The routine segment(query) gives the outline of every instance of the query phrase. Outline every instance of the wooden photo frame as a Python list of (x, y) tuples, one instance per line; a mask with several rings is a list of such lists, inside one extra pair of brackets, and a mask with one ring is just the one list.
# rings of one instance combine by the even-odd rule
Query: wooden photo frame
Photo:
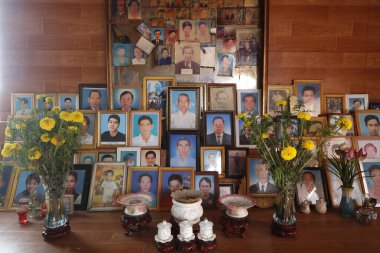
[(255, 149), (256, 147), (255, 142), (254, 144), (253, 139), (251, 139), (250, 131), (248, 127), (245, 127), (244, 129), (244, 121), (237, 118), (235, 118), (235, 146), (238, 148), (244, 148)]
[(98, 131), (98, 121), (97, 116), (98, 118), (98, 114), (96, 111), (88, 110), (84, 110), (80, 111), (82, 112), (84, 116), (84, 120), (85, 124), (83, 124), (82, 129), (82, 136), (80, 140), (81, 146), (80, 144), (80, 149), (87, 149), (96, 148), (97, 143)]
[(118, 147), (117, 150), (117, 162), (122, 162), (126, 163), (128, 167), (133, 166), (140, 166), (140, 156), (141, 148), (139, 147)]
[[(185, 87), (189, 88), (198, 87), (200, 88), (199, 96), (200, 100), (199, 106), (200, 110), (200, 112), (203, 112), (207, 107), (208, 102), (207, 104), (208, 95), (207, 97), (208, 91), (208, 87), (207, 83), (202, 83), (182, 82), (177, 82), (177, 86), (180, 87)], [(201, 114), (200, 116), (202, 116)]]
[(250, 196), (255, 197), (275, 197), (277, 193), (278, 189), (275, 185), (269, 170), (261, 158), (247, 157), (247, 192)]
[(307, 136), (314, 136), (318, 137), (321, 136), (322, 132), (322, 131), (327, 125), (327, 117), (323, 116), (319, 116), (321, 117), (312, 117), (308, 123), (307, 132), (306, 131)]
[(229, 178), (235, 178), (239, 179), (243, 177), (246, 177), (247, 159), (246, 158), (248, 154), (249, 149), (245, 148), (228, 148), (226, 152), (226, 177)]
[(65, 209), (67, 214), (73, 214), (74, 212), (74, 195), (69, 194), (65, 194), (64, 197), (64, 203)]
[(236, 111), (236, 85), (234, 84), (218, 84), (214, 83), (208, 85), (208, 92), (209, 110), (212, 111)]
[(350, 113), (354, 113), (357, 110), (367, 110), (369, 107), (369, 103), (368, 94), (346, 94), (345, 97), (345, 108), (346, 112)]
[(267, 105), (266, 112), (272, 116), (276, 116), (277, 114), (277, 109), (276, 102), (283, 100), (284, 100), (288, 101), (289, 99), (293, 94), (293, 85), (268, 85), (267, 90), (267, 99), (266, 103)]
[[(364, 192), (370, 196), (371, 198), (380, 199), (380, 195), (378, 190), (380, 186), (380, 159), (366, 159), (364, 160), (359, 162), (362, 177), (361, 178), (364, 188)], [(380, 207), (380, 203), (376, 203), (376, 207)]]
[(217, 205), (219, 197), (219, 192), (218, 173), (214, 171), (203, 171), (201, 172), (195, 172), (194, 178), (194, 182), (195, 190), (201, 192), (202, 196), (202, 206), (205, 208), (217, 207)]
[(216, 146), (220, 145), (227, 146), (233, 146), (234, 142), (234, 115), (232, 111), (219, 111), (221, 112), (206, 111), (204, 114), (204, 125), (205, 137), (204, 142), (205, 146)]
[(363, 153), (367, 155), (366, 160), (369, 159), (380, 159), (380, 137), (370, 136), (354, 136), (353, 139), (354, 145), (357, 150), (362, 149), (363, 149)]
[(125, 112), (112, 110), (105, 110), (101, 111), (98, 111), (98, 147), (109, 147), (126, 146), (128, 138), (128, 122), (129, 122), (128, 118), (129, 114)]
[(98, 152), (95, 150), (85, 150), (87, 151), (80, 150), (82, 151), (78, 151), (76, 154), (75, 164), (89, 164), (94, 165), (98, 160)]
[(294, 93), (298, 99), (303, 101), (303, 105), (300, 110), (305, 110), (311, 113), (312, 116), (317, 117), (321, 114), (322, 110), (323, 87), (323, 83), (322, 80), (294, 80)]
[(106, 110), (109, 108), (108, 105), (108, 94), (107, 85), (105, 84), (79, 84), (79, 108), (83, 110)]
[(378, 110), (356, 110), (355, 113), (356, 123), (358, 131), (359, 132), (357, 132), (359, 136), (379, 136), (380, 121), (380, 111)]
[(145, 167), (157, 167), (161, 166), (161, 150), (159, 149), (151, 149), (143, 148), (145, 149), (141, 149), (140, 162), (140, 166)]
[(63, 111), (67, 111), (78, 110), (80, 109), (79, 104), (79, 95), (76, 93), (58, 93), (58, 104), (59, 108)]
[[(35, 94), (35, 108), (39, 111), (51, 111), (54, 106), (58, 105), (58, 94), (56, 93), (48, 93), (46, 94)], [(46, 95), (39, 99), (37, 97), (38, 95)], [(51, 99), (46, 99), (49, 98)]]
[(328, 157), (332, 157), (333, 153), (336, 157), (338, 155), (334, 152), (339, 148), (339, 146), (345, 143), (346, 144), (350, 147), (352, 147), (353, 143), (352, 138), (350, 137), (332, 137), (331, 139), (326, 142), (326, 148), (325, 153)]
[(32, 115), (32, 111), (35, 107), (34, 97), (34, 93), (12, 93), (11, 96), (11, 114), (12, 114), (14, 118), (30, 118)]
[(66, 178), (66, 183), (65, 194), (74, 196), (72, 202), (75, 210), (87, 210), (87, 208), (90, 186), (93, 166), (89, 164), (74, 164), (74, 170), (70, 170)]
[(343, 94), (325, 94), (323, 97), (323, 112), (325, 112), (327, 114), (339, 114), (344, 113), (346, 109), (345, 102), (345, 95)]
[(161, 148), (161, 141), (162, 137), (161, 132), (161, 112), (157, 110), (156, 111), (152, 110), (148, 111), (136, 110), (130, 112), (130, 131), (129, 135), (130, 139), (129, 140), (130, 146), (137, 147)]
[(192, 167), (195, 172), (199, 166), (199, 159), (200, 141), (199, 132), (195, 131), (169, 131), (168, 137), (167, 163), (171, 167)]
[(200, 148), (201, 166), (201, 171), (208, 172), (213, 171), (217, 172), (218, 176), (222, 178), (226, 177), (225, 176), (225, 147), (223, 146), (209, 146), (207, 147), (203, 146)]
[(260, 115), (262, 114), (262, 110), (261, 105), (262, 104), (261, 97), (261, 90), (259, 89), (238, 89), (237, 92), (237, 114), (244, 113), (248, 114), (246, 115), (251, 115), (256, 114)]
[(138, 110), (142, 108), (143, 97), (142, 92), (142, 87), (137, 85), (130, 85), (126, 86), (117, 86), (110, 89), (110, 96), (111, 106), (113, 110), (121, 110), (125, 111)]
[(297, 204), (300, 205), (305, 201), (308, 201), (311, 205), (315, 205), (318, 199), (324, 199), (328, 204), (328, 191), (326, 183), (325, 174), (323, 168), (310, 168), (308, 167), (303, 169), (302, 181), (297, 183)]
[(4, 165), (0, 174), (0, 211), (3, 211), (7, 209), (9, 203), (8, 203), (10, 192), (12, 188), (12, 176), (13, 172), (16, 168), (16, 163), (7, 165)]
[(355, 130), (355, 121), (353, 115), (348, 113), (343, 113), (341, 114), (328, 114), (328, 121), (329, 125), (335, 124), (338, 120), (342, 118), (346, 118), (350, 120), (352, 122), (352, 126), (351, 128), (347, 130), (341, 129), (338, 130), (336, 135), (334, 136), (355, 136), (356, 131)]
[(224, 196), (226, 195), (235, 194), (235, 184), (233, 183), (219, 183), (219, 199)]

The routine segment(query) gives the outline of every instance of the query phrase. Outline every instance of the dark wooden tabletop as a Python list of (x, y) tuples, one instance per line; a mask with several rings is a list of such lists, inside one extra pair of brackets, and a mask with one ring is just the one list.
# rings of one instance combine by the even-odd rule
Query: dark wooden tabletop
[[(297, 252), (320, 252), (324, 253), (331, 252), (351, 252), (355, 253), (380, 252), (380, 222), (378, 221), (370, 225), (363, 225), (358, 223), (353, 219), (340, 217), (337, 210), (329, 209), (326, 215), (319, 214), (314, 211), (310, 214), (297, 213), (297, 238), (280, 238), (271, 234), (270, 225), (274, 209), (265, 209), (251, 208), (249, 216), (250, 222), (244, 238), (227, 238), (222, 232), (218, 221), (222, 211), (221, 209), (205, 210), (204, 216), (214, 222), (214, 232), (217, 237), (217, 248), (214, 252), (255, 253), (262, 252), (268, 253)], [(90, 212), (80, 211), (70, 216), (71, 233), (65, 238), (47, 242), (41, 236), (42, 226), (39, 220), (33, 221), (26, 225), (19, 225), (16, 212), (0, 212), (0, 253), (30, 253), (64, 253), (73, 252), (110, 253), (129, 252), (133, 253), (144, 252), (158, 252), (155, 246), (154, 235), (158, 233), (156, 225), (164, 219), (169, 219), (170, 211), (151, 211), (153, 221), (141, 232), (128, 237), (124, 235), (120, 220), (121, 212)]]

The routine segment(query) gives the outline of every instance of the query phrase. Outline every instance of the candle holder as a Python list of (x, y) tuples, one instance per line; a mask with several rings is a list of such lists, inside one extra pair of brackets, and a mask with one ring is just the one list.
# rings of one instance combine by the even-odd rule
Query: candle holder
[(196, 249), (195, 236), (193, 232), (192, 223), (192, 222), (187, 221), (183, 221), (179, 223), (180, 229), (180, 233), (181, 234), (177, 235), (178, 241), (178, 250), (186, 252), (188, 252), (192, 251)]
[(161, 252), (170, 252), (174, 250), (175, 248), (175, 244), (173, 240), (173, 235), (171, 234), (171, 230), (172, 224), (163, 220), (164, 221), (158, 224), (157, 223), (158, 232), (155, 236), (156, 245), (157, 249)]
[(213, 232), (213, 222), (209, 221), (207, 220), (209, 219), (204, 219), (203, 221), (199, 223), (200, 229), (200, 231), (197, 236), (198, 238), (198, 245), (201, 252), (206, 252), (215, 249), (217, 245), (216, 240), (216, 236)]

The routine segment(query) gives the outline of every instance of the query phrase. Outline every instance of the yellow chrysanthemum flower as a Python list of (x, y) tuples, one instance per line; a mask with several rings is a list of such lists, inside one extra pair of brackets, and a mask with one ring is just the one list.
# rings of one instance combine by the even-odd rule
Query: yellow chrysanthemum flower
[(10, 137), (11, 137), (11, 130), (8, 125), (5, 130), (5, 136)]
[(51, 97), (46, 97), (46, 101), (49, 102), (54, 102), (55, 100), (55, 98)]
[(56, 113), (60, 111), (60, 107), (58, 106), (54, 106), (52, 109), (52, 111)]
[(307, 120), (307, 121), (311, 119), (311, 117), (310, 113), (306, 112), (300, 112), (297, 114), (297, 118), (300, 119), (302, 119)]
[(23, 123), (18, 123), (14, 126), (17, 127), (15, 128), (19, 130), (24, 128), (27, 126)]
[(64, 144), (65, 143), (65, 139), (66, 138), (62, 137), (53, 136), (50, 141), (52, 144), (58, 147)]
[(242, 120), (248, 115), (246, 113), (242, 113), (237, 115), (236, 114), (236, 118)]
[(71, 121), (79, 123), (83, 122), (84, 118), (83, 113), (82, 113), (78, 111), (75, 111), (70, 114)]
[(62, 120), (66, 121), (70, 121), (71, 119), (70, 113), (66, 112), (67, 111), (63, 111), (59, 113), (61, 114), (59, 115)]
[(280, 101), (276, 101), (276, 105), (277, 107), (281, 105), (286, 106), (287, 102), (286, 100), (278, 100)]
[(264, 113), (263, 118), (266, 119), (270, 118), (270, 115), (269, 114), (265, 114)]
[(33, 148), (29, 150), (28, 155), (28, 159), (31, 160), (36, 160), (40, 159), (42, 155), (40, 151), (36, 148)]
[(79, 129), (75, 126), (68, 126), (68, 130), (70, 130), (75, 131)]
[(55, 126), (56, 122), (53, 118), (47, 117), (45, 117), (40, 120), (39, 125), (41, 128), (42, 129), (47, 131), (51, 131)]
[(12, 151), (17, 151), (21, 150), (21, 145), (18, 143), (14, 143), (12, 149)]
[(36, 98), (39, 100), (44, 98), (45, 96), (46, 98), (46, 94), (38, 94), (40, 95), (36, 95)]
[(303, 148), (309, 151), (312, 151), (315, 147), (314, 142), (311, 140), (307, 140), (303, 141), (301, 145), (302, 147)]
[(37, 159), (41, 158), (42, 155), (40, 151), (36, 151), (34, 157), (35, 155), (35, 159)]
[(262, 133), (261, 137), (264, 139), (269, 138), (269, 134), (267, 133)]
[(1, 155), (5, 158), (9, 157), (11, 154), (11, 150), (4, 147), (1, 152)]
[(58, 138), (55, 136), (53, 136), (50, 140), (51, 143), (56, 146), (58, 143)]
[(293, 147), (291, 146), (289, 146), (285, 148), (281, 151), (281, 156), (283, 159), (288, 161), (293, 159), (295, 158), (297, 154), (297, 150)]
[(50, 138), (48, 134), (46, 132), (44, 135), (43, 133), (40, 137), (40, 139), (41, 141), (46, 143), (50, 141)]
[(352, 124), (351, 120), (350, 120), (347, 118), (342, 118), (338, 120), (337, 123), (337, 124), (339, 128), (344, 130), (346, 131), (352, 128)]

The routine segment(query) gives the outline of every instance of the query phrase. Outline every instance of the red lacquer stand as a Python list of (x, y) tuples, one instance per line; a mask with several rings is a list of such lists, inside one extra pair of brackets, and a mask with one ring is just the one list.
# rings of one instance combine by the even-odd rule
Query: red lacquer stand
[(133, 232), (139, 232), (142, 230), (142, 226), (145, 225), (146, 225), (152, 221), (152, 218), (149, 212), (149, 210), (147, 210), (147, 212), (145, 214), (137, 216), (134, 216), (128, 215), (123, 212), (121, 219), (121, 224), (125, 231), (124, 234), (126, 235), (130, 235), (132, 231)]
[(202, 253), (212, 250), (216, 249), (217, 243), (216, 244), (216, 239), (212, 240), (214, 241), (208, 241), (198, 240), (198, 246), (200, 250)]
[(197, 246), (195, 238), (194, 240), (188, 241), (190, 242), (182, 241), (178, 240), (177, 243), (178, 243), (177, 247), (179, 251), (183, 252), (187, 252), (194, 251), (196, 248)]
[(274, 234), (281, 237), (288, 237), (292, 238), (296, 236), (296, 224), (290, 225), (281, 225), (272, 220), (271, 229)]
[(68, 220), (64, 225), (57, 228), (50, 228), (46, 226), (43, 226), (42, 236), (47, 240), (56, 239), (62, 238), (63, 237), (67, 235), (70, 231), (70, 226)]
[(222, 226), (222, 230), (225, 234), (228, 237), (232, 237), (234, 236), (243, 238), (245, 237), (244, 233), (246, 230), (248, 226), (249, 222), (248, 216), (241, 218), (235, 218), (228, 216), (224, 211), (222, 215), (220, 218), (220, 222)]
[(170, 242), (164, 243), (156, 242), (156, 246), (159, 251), (165, 253), (170, 252), (175, 250), (175, 241), (173, 237), (173, 240)]

